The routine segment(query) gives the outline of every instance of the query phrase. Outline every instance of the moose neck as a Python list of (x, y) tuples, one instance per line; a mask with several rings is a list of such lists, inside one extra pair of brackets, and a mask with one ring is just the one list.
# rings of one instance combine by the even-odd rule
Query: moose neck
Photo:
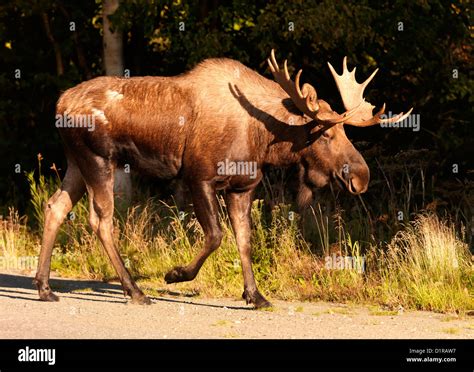
[(277, 83), (261, 77), (258, 85), (251, 82), (247, 85), (243, 84), (231, 86), (231, 92), (248, 115), (252, 141), (256, 147), (255, 154), (265, 164), (283, 167), (289, 166), (300, 161), (301, 157), (300, 153), (307, 146), (314, 123), (308, 116), (302, 114), (288, 95)]
[[(282, 167), (289, 166), (299, 162), (301, 158), (301, 153), (308, 145), (308, 140), (310, 137), (311, 125), (305, 117), (289, 113), (283, 120), (279, 120), (272, 118), (265, 123), (266, 131), (266, 148), (267, 150), (264, 162), (267, 164)], [(293, 125), (286, 124), (293, 123)]]

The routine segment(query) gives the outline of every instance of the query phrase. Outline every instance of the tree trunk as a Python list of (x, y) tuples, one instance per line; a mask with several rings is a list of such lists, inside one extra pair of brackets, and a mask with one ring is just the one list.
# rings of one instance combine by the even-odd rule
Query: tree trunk
[(45, 31), (48, 38), (53, 47), (54, 52), (56, 61), (57, 75), (60, 76), (64, 74), (64, 69), (60, 45), (55, 39), (51, 30), (50, 22), (48, 14), (46, 12), (42, 12), (41, 15)]
[(123, 53), (123, 39), (122, 32), (118, 30), (116, 26), (114, 27), (108, 17), (114, 13), (119, 6), (119, 0), (103, 0), (103, 42), (104, 62), (105, 74), (108, 75), (123, 76), (124, 72)]
[[(103, 0), (103, 41), (104, 67), (106, 75), (123, 76), (124, 72), (123, 51), (123, 37), (122, 32), (118, 30), (116, 26), (114, 27), (108, 17), (114, 13), (119, 6), (120, 0)], [(114, 185), (115, 203), (120, 212), (125, 212), (131, 201), (132, 195), (132, 186), (130, 173), (125, 173), (124, 169), (117, 168), (115, 172), (115, 181)]]

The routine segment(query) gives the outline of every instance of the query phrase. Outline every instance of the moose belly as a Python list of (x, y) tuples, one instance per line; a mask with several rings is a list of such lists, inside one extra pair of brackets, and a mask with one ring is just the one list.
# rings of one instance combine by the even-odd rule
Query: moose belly
[(243, 161), (231, 161), (226, 159), (225, 161), (219, 162), (217, 164), (217, 174), (215, 178), (216, 184), (216, 189), (229, 189), (239, 191), (243, 191), (254, 188), (261, 180), (262, 176), (262, 172), (258, 167), (257, 162)]
[(149, 148), (141, 143), (139, 147), (133, 140), (128, 140), (116, 144), (116, 160), (119, 167), (129, 168), (132, 171), (145, 174), (162, 179), (171, 179), (177, 176), (182, 166), (182, 158), (179, 149), (165, 149)]

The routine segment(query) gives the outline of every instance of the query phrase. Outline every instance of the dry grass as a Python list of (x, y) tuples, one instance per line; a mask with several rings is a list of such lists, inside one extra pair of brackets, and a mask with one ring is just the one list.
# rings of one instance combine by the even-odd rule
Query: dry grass
[[(269, 297), (286, 300), (320, 300), (381, 305), (390, 310), (401, 306), (405, 308), (464, 313), (474, 308), (473, 297), (474, 279), (470, 255), (462, 235), (457, 233), (454, 225), (433, 214), (422, 214), (399, 231), (389, 243), (370, 244), (370, 248), (363, 251), (359, 241), (352, 241), (352, 227), (346, 226), (341, 216), (337, 215), (337, 240), (331, 244), (328, 220), (320, 206), (313, 211), (313, 239), (307, 241), (301, 232), (300, 215), (290, 213), (290, 205), (280, 204), (266, 212), (262, 200), (255, 200), (252, 210), (253, 223), (252, 236), (254, 271), (260, 290)], [(133, 208), (126, 216), (115, 220), (115, 239), (126, 264), (147, 292), (162, 292), (167, 288), (183, 292), (217, 297), (226, 296), (240, 298), (243, 286), (240, 262), (233, 234), (221, 199), (221, 220), (224, 236), (221, 247), (207, 260), (195, 281), (167, 286), (162, 278), (171, 267), (188, 263), (203, 245), (203, 233), (193, 214), (183, 215), (173, 206), (150, 199)], [(115, 279), (115, 273), (100, 243), (89, 227), (87, 220), (87, 202), (83, 198), (73, 210), (75, 219), (64, 222), (56, 243), (51, 268), (61, 275), (101, 280)], [(40, 232), (38, 228), (29, 228), (26, 220), (11, 208), (8, 216), (0, 221), (0, 256), (7, 257), (35, 256), (39, 254)], [(42, 223), (42, 207), (56, 182), (48, 180), (41, 175), (36, 183), (34, 176), (29, 178), (37, 227)], [(333, 270), (325, 267), (325, 257), (335, 253), (360, 259), (364, 257), (366, 264), (365, 273), (354, 270)]]
[(468, 246), (457, 236), (454, 226), (446, 221), (442, 221), (434, 214), (424, 214), (417, 217), (415, 221), (397, 234), (388, 246), (388, 248), (381, 257), (386, 263), (385, 267), (381, 272), (385, 293), (390, 296), (392, 301), (397, 301), (406, 305), (411, 308), (446, 311), (473, 308), (472, 292), (473, 286), (473, 273)]

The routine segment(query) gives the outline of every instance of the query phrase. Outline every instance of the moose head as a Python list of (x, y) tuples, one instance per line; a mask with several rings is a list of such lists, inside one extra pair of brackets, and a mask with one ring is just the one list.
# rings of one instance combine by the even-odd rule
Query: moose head
[(333, 180), (353, 194), (360, 194), (367, 190), (370, 177), (370, 173), (367, 164), (361, 155), (354, 147), (345, 134), (344, 125), (350, 125), (358, 127), (367, 127), (372, 125), (394, 123), (403, 120), (409, 116), (412, 108), (406, 114), (402, 113), (390, 118), (384, 118), (385, 104), (374, 116), (373, 112), (374, 106), (364, 99), (364, 91), (379, 69), (373, 72), (363, 83), (357, 83), (355, 76), (355, 68), (350, 72), (347, 67), (347, 57), (344, 58), (342, 75), (338, 75), (332, 65), (328, 64), (341, 96), (346, 112), (339, 114), (333, 110), (327, 102), (318, 98), (316, 90), (312, 85), (305, 83), (300, 89), (301, 68), (297, 73), (295, 81), (291, 80), (287, 67), (287, 61), (285, 60), (283, 70), (280, 69), (275, 57), (274, 49), (267, 61), (275, 80), (290, 97), (297, 108), (312, 121), (310, 140), (311, 144), (301, 151), (299, 204), (305, 204), (311, 199), (313, 187), (322, 187)]

